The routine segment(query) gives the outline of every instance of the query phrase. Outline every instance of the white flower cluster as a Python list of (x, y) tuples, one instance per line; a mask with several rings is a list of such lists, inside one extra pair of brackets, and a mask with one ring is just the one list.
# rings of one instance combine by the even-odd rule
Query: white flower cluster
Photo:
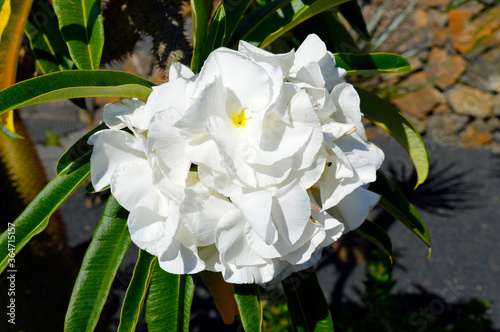
[(232, 283), (265, 283), (282, 279), (291, 273), (311, 266), (319, 257), (321, 249), (337, 240), (342, 233), (359, 227), (380, 197), (364, 188), (375, 179), (376, 173), (384, 158), (382, 151), (367, 140), (361, 120), (359, 96), (351, 85), (343, 82), (345, 70), (335, 67), (335, 58), (316, 35), (310, 35), (296, 51), (275, 55), (241, 41), (238, 51), (222, 48), (215, 50), (206, 61), (200, 73), (196, 75), (184, 65), (176, 64), (170, 68), (170, 81), (154, 88), (146, 103), (136, 100), (127, 100), (105, 106), (104, 121), (109, 128), (95, 133), (88, 141), (94, 146), (91, 162), (91, 177), (94, 188), (99, 191), (109, 185), (114, 196), (123, 207), (129, 211), (128, 225), (133, 242), (142, 249), (158, 257), (160, 267), (173, 274), (190, 274), (205, 270), (222, 272), (224, 279)]

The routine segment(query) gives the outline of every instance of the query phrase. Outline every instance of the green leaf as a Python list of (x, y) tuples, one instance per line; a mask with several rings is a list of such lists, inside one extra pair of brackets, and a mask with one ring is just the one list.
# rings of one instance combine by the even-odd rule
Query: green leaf
[(69, 165), (48, 183), (46, 187), (42, 190), (17, 219), (14, 221), (13, 226), (15, 230), (15, 242), (10, 242), (8, 238), (8, 232), (4, 232), (0, 237), (0, 273), (6, 268), (9, 262), (9, 252), (18, 253), (31, 238), (45, 229), (49, 222), (49, 218), (70, 195), (89, 177), (90, 171), (90, 153), (87, 153)]
[(193, 298), (195, 285), (195, 278), (191, 275), (177, 275), (171, 274), (161, 269), (157, 264), (154, 269), (146, 304), (146, 320), (149, 332), (164, 331), (181, 331), (188, 332), (191, 306)]
[(385, 73), (405, 73), (410, 71), (411, 69), (410, 65), (406, 59), (401, 56), (396, 54), (384, 53), (356, 54), (350, 53), (334, 53), (337, 68), (340, 67), (347, 71), (347, 75), (369, 75)]
[(300, 332), (305, 331), (334, 331), (331, 315), (325, 298), (313, 267), (308, 269), (294, 273), (282, 282), (283, 287), (286, 298), (290, 316), (293, 324), (296, 331)]
[(200, 61), (200, 70), (202, 65), (212, 51), (217, 48), (221, 46), (223, 41), (226, 29), (226, 14), (222, 3), (218, 8), (211, 22), (209, 31), (208, 36), (205, 42), (204, 47)]
[(377, 246), (388, 255), (392, 263), (393, 250), (392, 249), (392, 242), (389, 236), (385, 230), (374, 222), (365, 219), (365, 222), (361, 224), (358, 228), (354, 230), (356, 233)]
[(70, 54), (74, 62), (79, 69), (92, 69), (94, 70), (99, 68), (104, 42), (104, 32), (101, 11), (101, 0), (75, 0), (71, 1), (65, 0), (53, 0), (54, 9), (59, 21), (59, 27), (62, 36), (68, 46)]
[(300, 23), (334, 6), (336, 6), (348, 0), (292, 0), (291, 2), (274, 13), (270, 15), (258, 25), (256, 25), (254, 29), (245, 39), (249, 42), (259, 47), (263, 48)]
[(102, 123), (89, 132), (83, 136), (75, 143), (60, 157), (56, 166), (56, 173), (59, 174), (69, 165), (84, 155), (92, 152), (93, 146), (87, 143), (89, 137), (94, 134), (94, 133), (108, 128), (104, 123)]
[(58, 21), (52, 6), (49, 0), (35, 0), (33, 4), (27, 24), (25, 28), (25, 32), (30, 42), (30, 46), (34, 53), (41, 70), (45, 74), (63, 70), (68, 70), (72, 68), (73, 64), (68, 48), (60, 33), (59, 28)]
[(277, 10), (290, 3), (293, 0), (274, 0), (252, 11), (243, 17), (238, 24), (228, 43), (228, 47), (236, 47), (240, 39), (241, 40), (247, 40), (248, 35), (263, 23), (267, 19), (277, 11)]
[(191, 4), (193, 27), (193, 55), (191, 64), (191, 68), (195, 74), (199, 72), (203, 63), (201, 59), (202, 54), (207, 36), (208, 26), (208, 16), (205, 4), (205, 0), (191, 0)]
[(114, 197), (110, 196), (105, 207), (100, 221), (93, 235), (92, 240), (85, 254), (72, 294), (65, 320), (65, 331), (93, 331), (98, 322), (101, 311), (105, 304), (113, 281), (123, 257), (132, 243), (127, 226), (128, 211), (123, 208)]
[(370, 42), (370, 36), (366, 26), (366, 24), (362, 14), (361, 9), (357, 1), (358, 0), (353, 0), (346, 2), (339, 5), (339, 10), (342, 15), (363, 40)]
[(407, 199), (394, 182), (388, 179), (382, 172), (378, 171), (376, 181), (370, 184), (369, 189), (370, 190), (382, 196), (378, 204), (407, 227), (414, 233), (431, 249), (431, 241), (429, 233), (425, 224), (422, 220), (419, 214), (415, 208)]
[(245, 11), (253, 0), (242, 0), (240, 1), (224, 0), (222, 4), (224, 5), (224, 9), (226, 14), (226, 27), (224, 35), (224, 39), (221, 46), (226, 46), (236, 29)]
[(263, 310), (260, 297), (259, 286), (255, 284), (235, 284), (233, 285), (236, 302), (238, 306), (243, 327), (246, 332), (262, 331), (263, 319)]
[(128, 287), (122, 306), (120, 318), (120, 323), (117, 330), (118, 332), (135, 331), (136, 327), (143, 304), (144, 304), (154, 268), (157, 262), (156, 257), (151, 255), (145, 251), (139, 249), (139, 255), (132, 278)]
[(0, 91), (0, 114), (13, 109), (50, 101), (73, 98), (97, 96), (113, 96), (146, 99), (151, 92), (152, 88), (155, 84), (147, 80), (126, 72), (107, 70), (92, 71), (90, 70), (74, 70), (70, 71), (62, 71), (40, 76), (20, 82)]
[(428, 175), (429, 171), (429, 161), (427, 152), (422, 138), (412, 123), (398, 110), (390, 104), (376, 95), (360, 88), (356, 88), (361, 100), (361, 111), (364, 115), (364, 117), (387, 132), (397, 140), (408, 153), (415, 166), (417, 174), (417, 182), (415, 188), (424, 182)]

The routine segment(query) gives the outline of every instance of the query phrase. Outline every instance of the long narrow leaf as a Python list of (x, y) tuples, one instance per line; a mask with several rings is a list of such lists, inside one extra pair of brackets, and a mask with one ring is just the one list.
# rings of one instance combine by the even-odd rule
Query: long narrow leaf
[(41, 70), (45, 74), (63, 70), (68, 70), (72, 68), (73, 64), (68, 48), (59, 31), (58, 21), (52, 6), (49, 0), (35, 0), (33, 4), (25, 30), (25, 32), (30, 42), (30, 46), (34, 53)]
[(97, 69), (99, 68), (104, 42), (104, 32), (101, 11), (101, 0), (77, 0), (73, 1), (63, 0), (53, 0), (54, 9), (59, 21), (59, 27), (63, 38), (67, 44), (72, 58), (76, 65), (80, 69)]
[(235, 299), (235, 294), (232, 285), (226, 282), (223, 278), (222, 273), (218, 272), (206, 271), (207, 270), (200, 272), (201, 279), (208, 289), (217, 308), (225, 324), (231, 324), (233, 323), (238, 312), (238, 306)]
[[(15, 83), (17, 66), (19, 55), (19, 50), (23, 36), (23, 32), (29, 13), (32, 4), (32, 0), (5, 0), (2, 4), (0, 14), (0, 18), (2, 26), (2, 30), (0, 42), (0, 89), (4, 89)], [(13, 113), (0, 114), (0, 131), (5, 134), (10, 138), (19, 138), (14, 129)]]
[(195, 280), (192, 275), (177, 275), (171, 274), (161, 269), (159, 265), (155, 265), (146, 304), (146, 320), (149, 332), (178, 331), (188, 332), (191, 306), (194, 294)]
[(255, 284), (233, 284), (236, 302), (237, 302), (243, 327), (246, 332), (262, 331), (263, 319), (263, 310), (260, 297), (259, 286)]
[(249, 42), (259, 47), (264, 48), (283, 34), (299, 24), (315, 15), (349, 0), (291, 0), (293, 1), (268, 17), (257, 26), (254, 29), (245, 39)]
[(20, 82), (0, 92), (0, 114), (6, 111), (39, 103), (57, 100), (73, 98), (97, 96), (114, 96), (146, 99), (151, 92), (152, 88), (155, 84), (147, 80), (126, 72), (107, 70), (91, 71), (93, 70), (73, 70), (71, 71), (62, 71), (40, 76)]
[(101, 311), (107, 299), (113, 281), (123, 257), (132, 243), (127, 226), (128, 211), (123, 208), (114, 197), (110, 196), (104, 209), (100, 222), (97, 227), (84, 257), (83, 262), (74, 287), (65, 320), (65, 331), (93, 331), (98, 322)]
[(142, 307), (145, 301), (152, 274), (157, 261), (156, 257), (153, 256), (142, 250), (139, 250), (139, 256), (135, 267), (134, 272), (126, 293), (123, 303), (120, 318), (120, 323), (117, 332), (135, 331), (136, 327)]
[(370, 40), (370, 36), (364, 19), (362, 14), (361, 9), (357, 1), (358, 0), (353, 0), (346, 2), (339, 5), (339, 10), (342, 15), (363, 40), (368, 41)]
[(392, 257), (393, 253), (392, 246), (392, 242), (389, 236), (386, 231), (375, 223), (366, 219), (359, 227), (354, 230), (356, 233), (377, 246), (388, 255), (392, 263)]
[(289, 4), (292, 0), (274, 0), (252, 11), (241, 19), (239, 23), (231, 37), (230, 41), (228, 43), (228, 47), (236, 47), (239, 40), (247, 40), (248, 35), (256, 28), (262, 25), (262, 24), (267, 18), (275, 13), (279, 9)]
[(282, 281), (284, 291), (287, 301), (290, 316), (293, 324), (296, 331), (300, 332), (305, 331), (334, 331), (331, 315), (325, 298), (314, 269), (310, 268), (299, 272), (294, 273), (289, 277)]
[(54, 178), (45, 187), (14, 222), (13, 224), (16, 234), (14, 243), (8, 241), (8, 232), (4, 232), (0, 237), (0, 273), (5, 269), (9, 262), (8, 249), (11, 249), (13, 253), (18, 253), (32, 237), (44, 230), (48, 224), (49, 218), (59, 207), (90, 175), (90, 153), (87, 154), (70, 164)]
[(229, 1), (225, 0), (227, 1), (223, 1), (224, 9), (225, 10), (227, 19), (224, 39), (222, 45), (226, 46), (237, 27), (245, 11), (248, 7), (253, 0)]
[(364, 115), (364, 117), (387, 132), (397, 140), (408, 153), (414, 164), (417, 174), (417, 180), (416, 187), (424, 182), (428, 175), (429, 171), (429, 161), (427, 152), (422, 138), (414, 126), (402, 113), (389, 103), (374, 94), (359, 88), (356, 89), (361, 99), (361, 111)]
[(211, 22), (209, 31), (208, 36), (205, 42), (202, 54), (200, 60), (200, 66), (202, 65), (212, 51), (217, 48), (221, 46), (225, 35), (227, 19), (226, 18), (226, 14), (223, 3), (218, 8)]
[(382, 53), (359, 54), (345, 53), (334, 54), (336, 62), (336, 66), (340, 67), (346, 70), (348, 75), (369, 75), (394, 72), (397, 73), (405, 73), (410, 71), (411, 67), (407, 60), (401, 56), (396, 54)]
[(369, 189), (370, 190), (382, 196), (379, 205), (401, 222), (414, 233), (431, 249), (431, 242), (430, 235), (425, 224), (422, 220), (419, 214), (415, 208), (407, 199), (397, 186), (397, 185), (387, 178), (381, 171), (377, 172), (377, 177), (376, 181), (370, 184)]
[(193, 25), (193, 55), (191, 65), (191, 69), (196, 73), (198, 73), (202, 65), (201, 57), (207, 36), (208, 26), (208, 15), (205, 4), (205, 0), (191, 0), (192, 17)]

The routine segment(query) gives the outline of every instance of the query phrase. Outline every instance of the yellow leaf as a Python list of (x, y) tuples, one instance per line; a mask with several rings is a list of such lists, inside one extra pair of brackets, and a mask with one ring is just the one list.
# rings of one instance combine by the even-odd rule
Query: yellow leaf
[(10, 0), (5, 0), (0, 12), (0, 44), (1, 42), (1, 38), (6, 27), (9, 21), (11, 14), (11, 7)]
[(15, 133), (13, 111), (9, 111), (0, 115), (0, 124), (10, 131), (14, 133)]
[(237, 304), (235, 300), (233, 287), (230, 283), (225, 282), (220, 272), (202, 271), (200, 274), (202, 280), (207, 287), (222, 318), (225, 324), (231, 324), (235, 321), (235, 316), (239, 313)]

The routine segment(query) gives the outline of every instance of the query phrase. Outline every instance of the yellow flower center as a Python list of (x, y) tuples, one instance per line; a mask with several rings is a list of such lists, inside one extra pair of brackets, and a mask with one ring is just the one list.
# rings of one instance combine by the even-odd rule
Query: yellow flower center
[(247, 119), (245, 116), (244, 108), (240, 113), (234, 113), (232, 117), (234, 127), (243, 127), (246, 125), (246, 121)]

